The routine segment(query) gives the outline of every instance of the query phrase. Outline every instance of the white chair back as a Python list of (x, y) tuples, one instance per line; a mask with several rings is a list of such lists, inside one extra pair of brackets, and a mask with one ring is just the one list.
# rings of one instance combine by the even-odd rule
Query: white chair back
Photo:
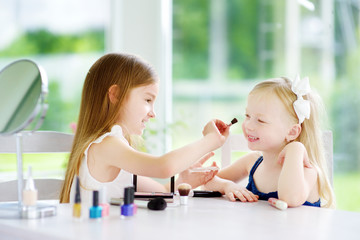
[[(72, 146), (74, 135), (66, 133), (51, 131), (39, 131), (32, 133), (24, 132), (22, 136), (22, 153), (39, 153), (62, 152), (70, 152)], [(9, 136), (0, 136), (0, 153), (16, 153), (16, 135), (11, 135)]]
[[(51, 153), (70, 152), (73, 143), (74, 135), (60, 132), (46, 131), (38, 131), (30, 134), (25, 131), (22, 138), (22, 153)], [(60, 190), (63, 183), (63, 179), (34, 179), (36, 187), (38, 191), (38, 199), (42, 200), (59, 199)], [(14, 201), (18, 200), (17, 180), (11, 180), (13, 181), (0, 182), (0, 190), (3, 194), (0, 195), (0, 201)], [(16, 136), (12, 135), (10, 136), (0, 136), (0, 153), (16, 153)], [(25, 179), (23, 185), (25, 187)], [(13, 165), (16, 165), (15, 160)]]

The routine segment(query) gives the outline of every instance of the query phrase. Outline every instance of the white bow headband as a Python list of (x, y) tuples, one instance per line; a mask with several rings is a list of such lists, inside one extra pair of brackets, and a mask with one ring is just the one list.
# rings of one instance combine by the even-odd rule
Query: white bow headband
[(293, 104), (293, 106), (299, 120), (299, 124), (300, 124), (306, 119), (304, 118), (309, 119), (310, 117), (310, 102), (309, 100), (305, 100), (303, 99), (303, 95), (309, 94), (311, 90), (309, 82), (309, 78), (307, 77), (306, 77), (302, 79), (301, 80), (298, 74), (295, 79), (292, 83), (292, 85), (291, 90), (297, 95), (297, 99)]

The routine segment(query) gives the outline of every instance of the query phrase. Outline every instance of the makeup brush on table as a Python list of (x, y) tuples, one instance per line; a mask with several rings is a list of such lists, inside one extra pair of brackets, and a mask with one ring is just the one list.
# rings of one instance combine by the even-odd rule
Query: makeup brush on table
[(190, 187), (192, 186), (186, 183), (182, 183), (178, 185), (178, 190), (180, 197), (180, 204), (183, 205), (187, 205), (188, 197), (189, 194), (192, 187)]

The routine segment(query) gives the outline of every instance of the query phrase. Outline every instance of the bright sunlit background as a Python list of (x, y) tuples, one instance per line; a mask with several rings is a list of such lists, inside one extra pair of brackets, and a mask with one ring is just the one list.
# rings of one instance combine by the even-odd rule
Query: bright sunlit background
[[(49, 78), (49, 109), (41, 130), (71, 132), (70, 124), (77, 121), (83, 81), (90, 66), (104, 53), (120, 50), (123, 42), (134, 40), (119, 30), (117, 23), (126, 21), (124, 12), (138, 21), (131, 21), (131, 29), (147, 32), (149, 38), (168, 36), (170, 44), (164, 45), (162, 49), (170, 54), (161, 55), (168, 64), (169, 78), (161, 79), (169, 108), (161, 105), (157, 111), (159, 119), (167, 118), (162, 127), (152, 128), (145, 133), (145, 138), (153, 139), (157, 132), (165, 132), (171, 139), (171, 150), (200, 138), (203, 125), (210, 119), (219, 118), (229, 122), (234, 117), (243, 120), (245, 101), (247, 94), (257, 81), (280, 76), (294, 77), (297, 73), (310, 78), (312, 88), (317, 90), (323, 98), (328, 116), (326, 128), (334, 132), (334, 186), (339, 210), (360, 211), (360, 44), (360, 0), (194, 0), (76, 0), (18, 0), (14, 1), (0, 0), (0, 69), (12, 61), (21, 58), (30, 58), (44, 67)], [(25, 155), (24, 164), (32, 164), (37, 176), (50, 176), (63, 177), (67, 156), (43, 156)], [(10, 154), (0, 154), (0, 182), (15, 178), (15, 156)], [(142, 13), (150, 14), (154, 10), (154, 18), (162, 14), (170, 16), (170, 20), (148, 27), (141, 23)], [(232, 133), (241, 133), (240, 123), (232, 127)], [(145, 37), (135, 39), (144, 44), (154, 41)], [(162, 141), (151, 140), (149, 150)], [(214, 160), (219, 161), (221, 152), (217, 151)], [(150, 55), (155, 46), (148, 44)], [(164, 31), (168, 23), (171, 30)]]

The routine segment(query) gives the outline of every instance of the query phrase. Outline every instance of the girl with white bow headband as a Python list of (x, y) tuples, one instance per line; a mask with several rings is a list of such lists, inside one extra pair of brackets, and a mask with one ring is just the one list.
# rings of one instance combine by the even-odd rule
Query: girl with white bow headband
[[(244, 135), (247, 140), (249, 149), (254, 151), (245, 155), (228, 167), (221, 170), (216, 177), (205, 185), (206, 190), (220, 191), (232, 201), (238, 199), (243, 202), (253, 202), (259, 200), (267, 200), (271, 198), (276, 198), (286, 202), (291, 207), (303, 205), (321, 207), (335, 207), (335, 201), (333, 191), (327, 175), (327, 169), (322, 142), (322, 132), (319, 126), (319, 114), (320, 99), (311, 91), (308, 78), (301, 79), (297, 76), (294, 81), (284, 78), (275, 78), (261, 82), (255, 86), (248, 96), (245, 119), (242, 125)], [(246, 188), (236, 183), (249, 176), (249, 181)]]

